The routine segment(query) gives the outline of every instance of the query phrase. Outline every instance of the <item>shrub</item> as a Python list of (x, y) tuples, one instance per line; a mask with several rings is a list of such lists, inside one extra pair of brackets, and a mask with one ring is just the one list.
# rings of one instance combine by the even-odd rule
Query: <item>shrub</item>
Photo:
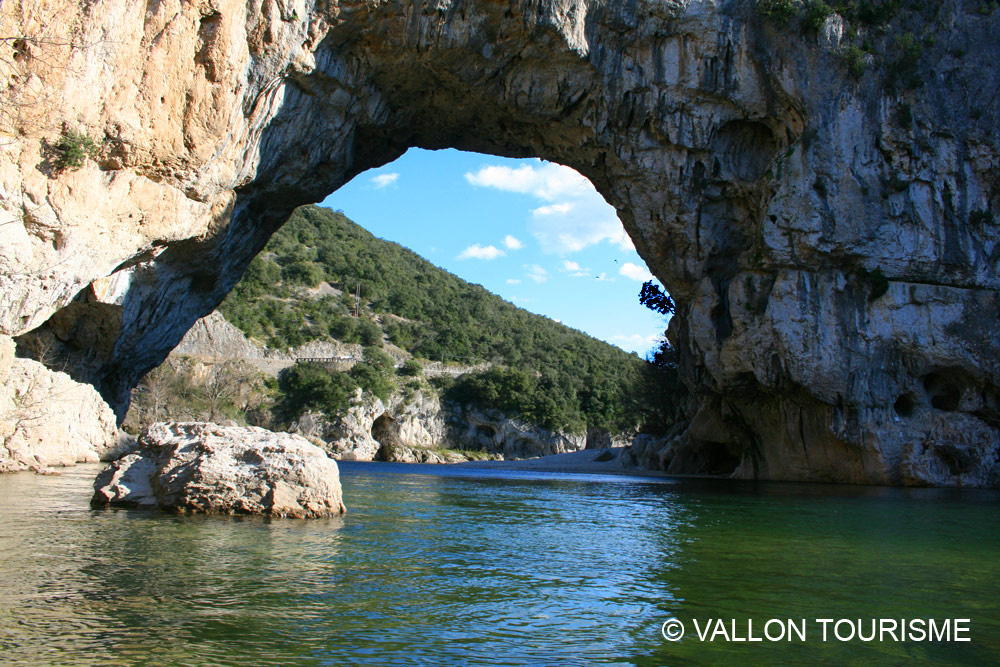
[(910, 105), (903, 103), (900, 107), (897, 113), (897, 121), (900, 126), (905, 129), (912, 127), (913, 121), (912, 109)]
[(366, 346), (363, 351), (364, 361), (384, 372), (389, 372), (393, 371), (395, 367), (395, 360), (381, 348), (374, 346)]
[(870, 283), (870, 290), (868, 298), (868, 302), (873, 302), (882, 296), (888, 291), (889, 285), (889, 281), (883, 274), (880, 268), (876, 268), (874, 271), (868, 272), (866, 277)]
[(855, 79), (860, 79), (863, 75), (866, 67), (865, 60), (865, 52), (860, 48), (854, 45), (846, 47), (842, 53), (842, 57), (847, 66), (848, 70)]
[(899, 84), (906, 88), (914, 88), (920, 85), (921, 81), (918, 66), (923, 50), (922, 44), (914, 37), (913, 33), (906, 33), (896, 38), (893, 47), (896, 56), (894, 60), (887, 65), (888, 83), (892, 86)]
[(411, 359), (405, 362), (398, 371), (399, 375), (413, 377), (421, 376), (423, 372), (423, 366), (418, 362)]
[(281, 374), (278, 383), (282, 396), (280, 403), (275, 408), (280, 419), (286, 422), (294, 421), (305, 412), (309, 410), (319, 411), (331, 416), (344, 413), (348, 407), (356, 385), (352, 378), (346, 374), (331, 372), (320, 364), (312, 363), (299, 363)]
[(53, 149), (55, 154), (55, 167), (57, 171), (63, 171), (69, 169), (77, 169), (83, 166), (87, 159), (96, 159), (99, 152), (98, 146), (88, 135), (67, 130), (63, 134)]
[(755, 6), (757, 14), (781, 24), (785, 24), (791, 19), (796, 16), (801, 6), (800, 0), (757, 0)]
[(391, 379), (380, 367), (367, 362), (363, 362), (355, 365), (349, 373), (350, 378), (365, 391), (387, 402), (395, 387)]
[(358, 323), (358, 333), (361, 344), (367, 346), (382, 345), (382, 331), (376, 323), (366, 319), (360, 319)]
[(805, 6), (804, 25), (807, 31), (818, 33), (822, 28), (826, 20), (835, 11), (832, 7), (822, 0), (808, 0)]

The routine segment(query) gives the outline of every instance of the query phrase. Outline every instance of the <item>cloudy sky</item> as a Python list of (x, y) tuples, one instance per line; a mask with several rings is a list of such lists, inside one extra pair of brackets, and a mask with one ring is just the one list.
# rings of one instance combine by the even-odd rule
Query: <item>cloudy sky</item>
[(413, 149), (392, 164), (360, 175), (321, 204), (341, 211), (379, 237), (399, 243), (468, 281), (477, 283), (524, 308), (549, 317), (642, 356), (651, 349), (667, 324), (662, 317), (639, 305), (637, 296), (642, 282), (652, 278), (623, 229), (615, 213), (586, 179), (570, 168), (537, 160), (513, 160), (452, 150), (432, 151)]

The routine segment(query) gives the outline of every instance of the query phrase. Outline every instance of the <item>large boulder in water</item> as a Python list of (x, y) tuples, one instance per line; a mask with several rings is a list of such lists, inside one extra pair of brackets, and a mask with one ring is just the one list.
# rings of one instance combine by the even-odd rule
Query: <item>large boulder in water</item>
[(114, 462), (97, 477), (92, 504), (158, 508), (213, 513), (241, 513), (304, 518), (338, 515), (344, 512), (338, 466), (325, 452), (298, 435), (271, 432), (258, 427), (223, 427), (213, 423), (154, 423), (139, 437), (139, 450)]

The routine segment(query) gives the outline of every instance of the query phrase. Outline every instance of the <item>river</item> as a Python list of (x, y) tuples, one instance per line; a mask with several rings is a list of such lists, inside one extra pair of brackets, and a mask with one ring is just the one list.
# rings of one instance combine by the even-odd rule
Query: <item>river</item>
[[(533, 473), (405, 464), (343, 463), (341, 467), (347, 513), (343, 518), (310, 521), (180, 515), (138, 510), (91, 510), (88, 505), (96, 465), (71, 468), (57, 476), (0, 475), (0, 663), (34, 665), (482, 665), (921, 664), (996, 664), (1000, 651), (1000, 492), (963, 490), (917, 490)], [(864, 634), (877, 619), (969, 619), (955, 641), (841, 640), (820, 619), (860, 621)], [(769, 642), (763, 627), (772, 618), (771, 637), (790, 620), (806, 632)], [(710, 641), (697, 633), (714, 619), (724, 619), (727, 630)], [(662, 625), (671, 619), (685, 626), (680, 642), (664, 639)]]

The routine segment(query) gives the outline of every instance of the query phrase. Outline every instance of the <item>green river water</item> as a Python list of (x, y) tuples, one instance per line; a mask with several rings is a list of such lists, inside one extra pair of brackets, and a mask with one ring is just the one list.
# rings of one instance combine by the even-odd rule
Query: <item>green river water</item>
[[(347, 515), (340, 519), (309, 521), (176, 515), (138, 510), (90, 510), (88, 503), (97, 466), (82, 466), (48, 478), (24, 474), (0, 476), (0, 665), (701, 665), (720, 664), (983, 665), (1000, 663), (1000, 494), (991, 491), (913, 490), (482, 471), (444, 466), (354, 463), (341, 465)], [(968, 619), (966, 641), (840, 641), (822, 636), (821, 618), (860, 620), (867, 634), (873, 619)], [(699, 639), (696, 629), (714, 619), (736, 622), (734, 639), (761, 636), (769, 619), (804, 621), (807, 637), (762, 642)], [(683, 622), (686, 632), (678, 642), (666, 641), (660, 629), (669, 618)]]

